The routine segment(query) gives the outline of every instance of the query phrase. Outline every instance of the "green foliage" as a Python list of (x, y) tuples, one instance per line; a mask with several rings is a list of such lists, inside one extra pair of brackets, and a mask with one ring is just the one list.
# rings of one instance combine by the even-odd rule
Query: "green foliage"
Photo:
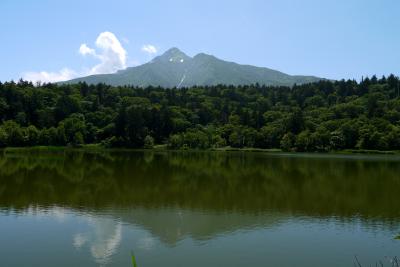
[(38, 144), (39, 138), (39, 132), (37, 128), (33, 125), (29, 125), (25, 130), (26, 137), (25, 138), (27, 145), (32, 146), (34, 146)]
[(10, 120), (3, 122), (2, 128), (3, 128), (5, 132), (5, 136), (7, 137), (6, 142), (6, 146), (16, 146), (14, 147), (24, 146), (24, 137), (22, 131), (22, 130), (19, 124), (11, 120)]
[(136, 259), (133, 252), (131, 252), (131, 259), (132, 265), (133, 267), (137, 267)]
[[(66, 142), (69, 144), (83, 144), (84, 142), (84, 136), (86, 132), (86, 124), (85, 119), (83, 114), (75, 113), (61, 122), (59, 125), (60, 129), (61, 133), (63, 130), (65, 132)], [(63, 135), (63, 133), (59, 134)]]
[(6, 112), (8, 108), (8, 106), (5, 100), (0, 98), (0, 119), (2, 119)]
[(8, 137), (7, 133), (3, 127), (0, 127), (0, 148), (2, 147), (6, 147), (8, 144)]
[(225, 85), (172, 89), (157, 88), (115, 87), (102, 84), (90, 85), (83, 83), (68, 85), (45, 84), (34, 87), (30, 82), (5, 82), (0, 89), (0, 147), (14, 147), (44, 145), (57, 146), (91, 144), (101, 144), (106, 147), (151, 148), (155, 145), (165, 144), (172, 149), (201, 149), (231, 147), (236, 148), (257, 148), (307, 152), (341, 150), (400, 150), (400, 100), (397, 93), (398, 78), (392, 75), (387, 78), (377, 79), (365, 79), (360, 83), (353, 81), (323, 81), (290, 87), (279, 87), (254, 85), (250, 86), (223, 86)]
[(147, 135), (144, 140), (144, 148), (148, 149), (152, 149), (154, 146), (154, 138), (149, 135)]
[(72, 142), (72, 144), (76, 146), (78, 145), (82, 145), (84, 143), (83, 138), (83, 136), (81, 132), (76, 132), (74, 135)]
[(290, 132), (288, 133), (286, 133), (282, 138), (280, 145), (283, 151), (288, 151), (286, 152), (292, 151), (294, 147), (295, 139), (296, 138), (294, 134)]
[[(302, 152), (305, 151), (311, 151), (314, 146), (313, 138), (312, 138), (311, 134), (308, 130), (304, 130), (306, 131), (303, 131), (299, 134), (298, 134), (296, 138), (295, 145), (298, 151)], [(290, 145), (290, 143), (287, 144)], [(288, 142), (290, 142), (289, 140)]]

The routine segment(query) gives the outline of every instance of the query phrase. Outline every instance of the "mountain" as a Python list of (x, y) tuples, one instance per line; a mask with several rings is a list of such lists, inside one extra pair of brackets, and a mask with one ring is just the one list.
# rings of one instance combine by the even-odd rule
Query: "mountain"
[(169, 88), (176, 87), (187, 87), (195, 85), (201, 86), (222, 84), (231, 85), (245, 85), (258, 83), (268, 85), (275, 85), (290, 86), (294, 84), (303, 84), (317, 81), (322, 79), (314, 76), (293, 76), (271, 69), (239, 64), (222, 60), (210, 55), (201, 53), (191, 58), (177, 48), (171, 48), (162, 55), (155, 58), (151, 61), (142, 65), (125, 69), (112, 74), (108, 74), (94, 75), (71, 80), (64, 83), (76, 83), (85, 81), (90, 84), (104, 83), (116, 86), (121, 85), (132, 85), (141, 87), (150, 86), (160, 86)]

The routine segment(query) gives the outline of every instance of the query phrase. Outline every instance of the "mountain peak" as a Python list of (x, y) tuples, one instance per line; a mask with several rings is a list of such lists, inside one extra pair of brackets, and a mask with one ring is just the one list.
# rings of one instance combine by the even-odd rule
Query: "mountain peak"
[(164, 55), (167, 54), (184, 54), (184, 52), (182, 52), (179, 48), (175, 47), (173, 47), (169, 49), (165, 52), (164, 51)]
[(204, 53), (200, 53), (196, 55), (195, 54), (194, 59), (218, 59), (214, 56), (209, 54)]
[(192, 59), (179, 49), (175, 47), (173, 47), (165, 52), (160, 56), (155, 58), (154, 61), (158, 61), (177, 62), (183, 62), (188, 60), (190, 59)]
[(66, 83), (75, 83), (84, 81), (90, 84), (104, 83), (117, 86), (122, 85), (130, 85), (143, 87), (150, 86), (160, 86), (168, 88), (179, 87), (187, 87), (196, 85), (201, 86), (208, 86), (220, 84), (233, 85), (246, 85), (258, 83), (266, 85), (285, 86), (291, 86), (294, 84), (302, 84), (322, 80), (320, 78), (309, 76), (292, 76), (275, 70), (247, 65), (242, 65), (222, 60), (212, 55), (202, 53), (198, 54), (192, 58), (187, 55), (178, 48), (174, 47), (164, 52), (163, 54), (154, 58), (151, 62), (135, 67), (131, 67), (113, 74), (100, 75), (96, 75), (75, 79)]

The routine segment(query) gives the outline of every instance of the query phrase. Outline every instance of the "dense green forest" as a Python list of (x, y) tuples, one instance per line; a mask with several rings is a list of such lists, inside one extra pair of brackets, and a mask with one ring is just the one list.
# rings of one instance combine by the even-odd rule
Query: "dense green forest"
[(0, 83), (0, 147), (15, 147), (45, 145), (58, 146), (90, 144), (100, 144), (106, 147), (152, 148), (155, 144), (167, 144), (170, 149), (200, 149), (229, 147), (240, 148), (279, 148), (285, 151), (331, 151), (347, 149), (400, 150), (400, 111), (399, 78), (391, 75), (379, 79), (374, 76), (358, 82), (353, 80), (330, 81), (326, 80), (315, 83), (285, 87), (276, 87), (256, 85), (246, 86), (221, 86), (165, 89), (157, 87), (138, 88), (126, 86), (122, 87), (114, 87), (103, 84), (93, 85), (82, 83), (73, 85), (57, 84), (33, 84), (25, 81)]

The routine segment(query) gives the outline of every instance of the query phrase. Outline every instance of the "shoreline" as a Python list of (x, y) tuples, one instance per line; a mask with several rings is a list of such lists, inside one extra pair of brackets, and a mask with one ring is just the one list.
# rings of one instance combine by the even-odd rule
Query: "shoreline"
[(318, 151), (312, 152), (284, 151), (280, 149), (243, 148), (235, 148), (229, 147), (205, 149), (170, 149), (165, 145), (157, 145), (152, 148), (108, 148), (100, 145), (90, 144), (91, 145), (75, 146), (43, 146), (21, 147), (10, 147), (0, 148), (0, 151), (4, 153), (11, 153), (28, 151), (43, 152), (72, 151), (107, 151), (111, 152), (126, 151), (143, 151), (166, 152), (236, 152), (276, 154), (290, 154), (294, 155), (298, 154), (321, 155), (400, 155), (400, 151), (392, 150), (394, 151), (366, 150), (362, 150), (352, 149), (335, 151), (319, 152)]

